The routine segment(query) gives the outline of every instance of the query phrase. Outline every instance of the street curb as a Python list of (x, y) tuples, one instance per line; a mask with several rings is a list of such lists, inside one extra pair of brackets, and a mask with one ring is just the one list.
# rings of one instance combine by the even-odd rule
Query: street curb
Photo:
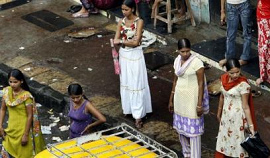
[[(35, 98), (35, 101), (48, 108), (52, 108), (55, 112), (62, 112), (67, 104), (68, 103), (66, 98), (67, 96), (57, 91), (46, 85), (41, 84), (36, 81), (30, 79), (29, 77), (25, 76), (29, 87), (32, 94)], [(12, 69), (12, 68), (2, 63), (0, 63), (0, 84), (4, 86), (7, 86), (8, 84), (8, 74)]]

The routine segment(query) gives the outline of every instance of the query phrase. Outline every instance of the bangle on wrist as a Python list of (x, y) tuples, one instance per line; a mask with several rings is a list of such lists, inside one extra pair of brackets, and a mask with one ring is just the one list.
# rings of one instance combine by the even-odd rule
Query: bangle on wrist
[(202, 106), (197, 106), (197, 108), (202, 108)]
[(173, 91), (171, 91), (171, 93), (176, 93)]
[(248, 128), (253, 127), (255, 126), (252, 124), (248, 126), (250, 127)]
[(123, 44), (123, 40), (121, 38), (119, 42), (121, 44)]

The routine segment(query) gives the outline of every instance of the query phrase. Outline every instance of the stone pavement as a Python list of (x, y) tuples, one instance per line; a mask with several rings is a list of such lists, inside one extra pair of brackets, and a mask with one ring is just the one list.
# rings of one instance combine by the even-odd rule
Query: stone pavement
[[(6, 74), (9, 69), (7, 66), (21, 69), (29, 78), (29, 82), (34, 94), (37, 99), (43, 106), (39, 108), (41, 116), (41, 124), (47, 126), (55, 122), (57, 124), (51, 128), (52, 134), (45, 135), (47, 143), (54, 143), (53, 137), (59, 137), (63, 140), (68, 139), (68, 131), (62, 131), (58, 128), (69, 124), (67, 116), (68, 106), (66, 106), (68, 101), (66, 89), (69, 83), (78, 82), (83, 85), (86, 95), (102, 113), (106, 115), (108, 122), (105, 126), (107, 127), (116, 125), (121, 122), (125, 122), (133, 126), (133, 121), (130, 116), (124, 117), (121, 110), (119, 91), (119, 77), (113, 73), (113, 65), (111, 55), (111, 49), (109, 45), (109, 39), (113, 38), (116, 27), (116, 22), (101, 15), (94, 15), (89, 18), (77, 19), (71, 18), (69, 13), (64, 12), (74, 3), (71, 1), (36, 0), (27, 4), (14, 8), (8, 10), (0, 11), (0, 40), (1, 44), (0, 51), (1, 56), (0, 61), (1, 62), (0, 69), (1, 84), (6, 84)], [(172, 128), (172, 116), (167, 110), (168, 99), (170, 94), (173, 75), (171, 63), (154, 71), (148, 71), (149, 81), (152, 98), (154, 114), (148, 116), (141, 131), (147, 135), (177, 152), (181, 158), (181, 148), (176, 132)], [(165, 36), (167, 45), (157, 42), (145, 49), (145, 53), (150, 52), (158, 51), (174, 57), (178, 54), (175, 51), (177, 38), (184, 37), (190, 37), (191, 42), (195, 44), (206, 39), (214, 39), (224, 36), (224, 30), (220, 30), (215, 26), (202, 24), (197, 27), (191, 27), (187, 24), (179, 25), (179, 31), (173, 34)], [(54, 32), (50, 32), (26, 21), (20, 18), (21, 16), (44, 9), (45, 9), (73, 21), (73, 25)], [(210, 114), (206, 116), (206, 131), (202, 138), (202, 142), (203, 158), (213, 157), (218, 126), (215, 116), (217, 108), (218, 97), (212, 96), (210, 101), (211, 107)], [(269, 99), (269, 93), (262, 90), (263, 94), (260, 98), (254, 98), (258, 108), (256, 113), (259, 124), (259, 130), (262, 136), (270, 146), (270, 141), (267, 135), (270, 131), (270, 112), (268, 107)], [(84, 28), (94, 28), (100, 32), (88, 38), (76, 39), (68, 37), (69, 33)], [(223, 71), (212, 66), (206, 73), (208, 81), (217, 79)], [(253, 75), (248, 77), (254, 79)], [(54, 118), (59, 116), (59, 120)]]

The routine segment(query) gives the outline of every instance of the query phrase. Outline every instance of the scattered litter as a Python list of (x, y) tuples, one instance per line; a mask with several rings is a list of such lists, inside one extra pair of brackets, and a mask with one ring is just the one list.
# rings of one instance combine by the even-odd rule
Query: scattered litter
[(53, 109), (51, 109), (48, 111), (47, 112), (52, 115), (53, 113)]
[(51, 130), (51, 126), (41, 126), (42, 135), (43, 134), (52, 134)]
[(60, 118), (58, 117), (54, 117), (54, 115), (53, 115), (49, 117), (51, 118), (49, 119), (53, 120), (54, 123), (56, 123), (60, 121)]
[(72, 41), (68, 39), (65, 39), (64, 42), (66, 43), (70, 43)]
[(13, 13), (15, 10), (12, 10)]
[(69, 126), (64, 125), (60, 127), (59, 126), (60, 131), (65, 131), (69, 130)]
[(33, 80), (35, 78), (31, 77), (30, 80)]
[(42, 2), (39, 4), (44, 4)]
[(59, 116), (63, 116), (63, 113), (59, 113)]
[(68, 33), (68, 37), (77, 38), (84, 38), (89, 37), (96, 34), (101, 32), (102, 31), (96, 30), (96, 29), (92, 27), (87, 27), (89, 28), (76, 28), (78, 29), (71, 31), (73, 32)]
[(54, 82), (58, 81), (58, 79), (52, 79), (52, 82)]
[(61, 142), (62, 141), (60, 137), (52, 137), (52, 140), (59, 142)]
[(30, 71), (31, 69), (31, 67), (27, 67), (29, 68), (25, 68), (24, 71)]
[(102, 48), (105, 46), (102, 44), (101, 47)]
[(216, 80), (209, 82), (207, 88), (208, 86), (208, 91), (210, 95), (212, 95), (216, 96), (221, 93), (220, 86), (221, 88), (221, 83), (220, 79), (216, 79)]
[(57, 19), (61, 17), (57, 16), (55, 18)]
[(4, 18), (6, 16), (3, 15), (0, 17)]
[(157, 40), (156, 36), (152, 33), (144, 31), (143, 33), (142, 42), (142, 47), (147, 47), (152, 44)]
[(18, 49), (23, 50), (25, 49), (25, 47), (21, 47)]
[(93, 69), (92, 68), (88, 68), (88, 71), (92, 71)]
[(98, 38), (101, 38), (103, 36), (101, 35), (97, 35)]
[(73, 68), (74, 70), (78, 68), (76, 67)]
[(43, 106), (39, 103), (36, 103), (36, 107), (41, 107)]
[(49, 58), (51, 59), (47, 59), (48, 64), (49, 63), (58, 64), (63, 62), (63, 59), (57, 58)]
[(153, 79), (157, 79), (159, 77), (155, 76), (153, 77), (151, 78)]
[(203, 42), (207, 42), (207, 40), (203, 40)]
[(52, 123), (48, 126), (53, 127), (57, 125), (57, 123)]

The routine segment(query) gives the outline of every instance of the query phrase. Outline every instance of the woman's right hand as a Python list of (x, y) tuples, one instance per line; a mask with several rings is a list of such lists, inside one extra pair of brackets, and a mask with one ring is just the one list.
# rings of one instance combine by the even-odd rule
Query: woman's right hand
[(120, 39), (114, 39), (113, 41), (114, 45), (116, 45), (120, 44)]
[(170, 100), (168, 107), (169, 112), (172, 113), (174, 112), (173, 102), (171, 101)]
[(4, 127), (0, 127), (0, 138), (1, 136), (4, 141), (5, 136), (5, 132), (3, 128)]

